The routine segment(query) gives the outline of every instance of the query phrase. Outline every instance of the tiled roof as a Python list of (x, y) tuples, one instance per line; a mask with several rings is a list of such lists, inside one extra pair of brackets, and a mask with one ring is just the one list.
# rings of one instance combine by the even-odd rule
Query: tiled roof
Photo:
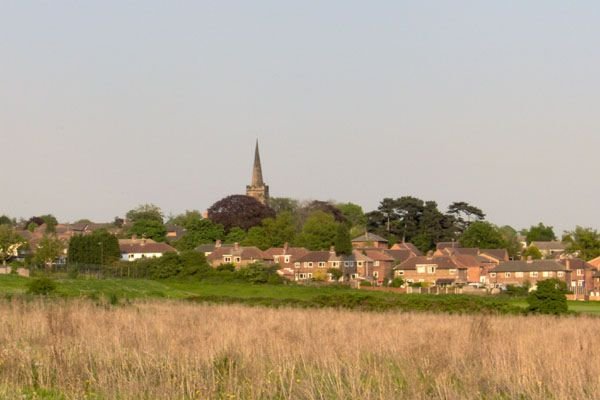
[(384, 252), (394, 259), (396, 263), (401, 263), (407, 260), (411, 257), (412, 257), (412, 252), (409, 250), (399, 250), (388, 249), (384, 250)]
[(149, 240), (144, 241), (140, 240), (135, 240), (128, 239), (124, 240), (119, 240), (119, 246), (121, 254), (131, 254), (133, 253), (142, 254), (159, 253), (176, 252), (174, 248), (165, 243), (159, 243)]
[(460, 266), (453, 261), (451, 257), (447, 256), (437, 256), (433, 257), (421, 256), (416, 257), (412, 257), (407, 260), (394, 268), (394, 269), (398, 270), (402, 270), (415, 269), (417, 265), (425, 264), (426, 265), (431, 265), (436, 264), (438, 269), (463, 269), (467, 267)]
[(231, 247), (227, 246), (222, 246), (215, 249), (207, 258), (210, 261), (216, 260), (221, 258), (226, 255), (229, 255), (239, 257), (243, 260), (268, 260), (268, 258), (261, 250), (256, 247), (235, 246)]
[(408, 250), (412, 252), (416, 256), (421, 256), (423, 255), (421, 251), (413, 244), (408, 242), (401, 242), (393, 245), (391, 249), (394, 250)]
[(393, 262), (396, 260), (391, 255), (387, 254), (387, 252), (383, 250), (367, 249), (366, 248), (365, 252), (368, 257), (375, 261), (384, 261)]
[(505, 249), (481, 249), (479, 254), (484, 254), (501, 261), (508, 261), (508, 251)]
[(534, 246), (540, 250), (545, 251), (552, 251), (550, 250), (558, 251), (562, 251), (566, 250), (566, 245), (563, 243), (559, 241), (533, 241), (530, 245)]
[(503, 262), (494, 268), (489, 271), (492, 272), (519, 272), (542, 271), (565, 271), (567, 267), (554, 260), (533, 260), (531, 261), (519, 260), (516, 261), (509, 261)]

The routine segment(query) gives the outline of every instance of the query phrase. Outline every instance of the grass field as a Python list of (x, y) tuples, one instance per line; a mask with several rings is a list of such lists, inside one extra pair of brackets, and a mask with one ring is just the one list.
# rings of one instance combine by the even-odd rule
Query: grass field
[(600, 367), (600, 354), (596, 350), (595, 336), (600, 327), (600, 319), (587, 317), (448, 315), (421, 313), (370, 313), (331, 309), (309, 310), (198, 304), (171, 300), (138, 300), (124, 306), (114, 307), (83, 299), (39, 299), (25, 302), (23, 298), (14, 298), (0, 305), (0, 398), (5, 399), (279, 399), (468, 399), (594, 399), (600, 391), (597, 373)]
[[(199, 301), (244, 303), (248, 304), (267, 305), (270, 300), (282, 305), (309, 304), (319, 298), (330, 296), (329, 300), (318, 304), (329, 305), (340, 297), (352, 299), (360, 298), (368, 302), (369, 299), (386, 303), (401, 303), (394, 309), (402, 309), (402, 304), (409, 301), (422, 303), (435, 302), (439, 303), (449, 299), (456, 301), (471, 299), (471, 303), (493, 302), (499, 306), (508, 305), (520, 308), (528, 307), (523, 298), (514, 299), (488, 296), (481, 297), (467, 296), (405, 295), (383, 292), (375, 292), (335, 287), (317, 287), (293, 285), (255, 285), (240, 283), (209, 283), (190, 280), (159, 281), (135, 279), (91, 279), (79, 278), (77, 279), (58, 279), (58, 294), (67, 297), (85, 297), (98, 298), (113, 295), (120, 299), (195, 299)], [(29, 279), (11, 275), (0, 275), (0, 294), (9, 295), (22, 294), (26, 292)], [(569, 302), (570, 310), (582, 313), (600, 315), (600, 302)], [(440, 306), (429, 307), (425, 304), (411, 309), (448, 311)], [(474, 304), (465, 304), (468, 308)]]

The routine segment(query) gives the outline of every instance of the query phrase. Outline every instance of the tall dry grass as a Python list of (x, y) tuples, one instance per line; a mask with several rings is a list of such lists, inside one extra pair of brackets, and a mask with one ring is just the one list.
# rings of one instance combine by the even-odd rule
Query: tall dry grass
[(271, 309), (187, 304), (180, 302), (149, 302), (114, 308), (100, 307), (88, 301), (40, 302), (25, 303), (16, 301), (0, 303), (0, 398), (19, 398), (25, 388), (51, 388), (69, 398), (149, 399), (396, 399), (400, 398), (423, 399), (573, 399), (596, 398), (600, 396), (600, 353), (596, 347), (600, 319), (586, 318), (457, 316), (395, 313), (383, 314), (330, 310)]

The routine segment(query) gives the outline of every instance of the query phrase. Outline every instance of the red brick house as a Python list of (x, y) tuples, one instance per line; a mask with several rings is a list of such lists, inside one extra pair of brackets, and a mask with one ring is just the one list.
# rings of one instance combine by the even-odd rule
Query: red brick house
[(388, 249), (388, 241), (382, 237), (372, 233), (366, 232), (365, 234), (358, 237), (352, 239), (352, 244), (353, 248), (375, 248)]
[(489, 271), (488, 276), (488, 284), (495, 287), (510, 285), (514, 285), (521, 286), (528, 283), (535, 287), (537, 281), (547, 279), (556, 278), (560, 280), (567, 281), (567, 267), (564, 265), (554, 260), (529, 260), (506, 261), (501, 263), (497, 266)]
[(401, 277), (409, 284), (421, 282), (430, 285), (444, 286), (458, 284), (467, 284), (467, 267), (457, 264), (453, 258), (449, 256), (436, 256), (430, 255), (424, 256), (412, 257), (394, 268), (394, 276)]
[(217, 267), (223, 264), (233, 264), (237, 268), (244, 267), (250, 264), (258, 262), (269, 262), (269, 257), (262, 252), (258, 247), (247, 247), (239, 246), (238, 242), (232, 246), (223, 246), (217, 247), (207, 256), (207, 260), (212, 267)]

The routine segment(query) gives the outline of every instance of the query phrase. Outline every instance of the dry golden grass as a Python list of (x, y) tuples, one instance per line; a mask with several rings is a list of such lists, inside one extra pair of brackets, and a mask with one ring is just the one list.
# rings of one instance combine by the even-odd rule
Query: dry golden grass
[(582, 399), (600, 397), (600, 354), (596, 345), (600, 318), (508, 317), (461, 316), (392, 313), (384, 314), (329, 310), (283, 310), (229, 306), (198, 305), (179, 302), (149, 302), (114, 308), (99, 306), (87, 301), (41, 302), (24, 303), (17, 300), (0, 304), (0, 398), (22, 398), (23, 390), (52, 389), (55, 397), (123, 399), (395, 399), (399, 398), (422, 399), (516, 399)]

